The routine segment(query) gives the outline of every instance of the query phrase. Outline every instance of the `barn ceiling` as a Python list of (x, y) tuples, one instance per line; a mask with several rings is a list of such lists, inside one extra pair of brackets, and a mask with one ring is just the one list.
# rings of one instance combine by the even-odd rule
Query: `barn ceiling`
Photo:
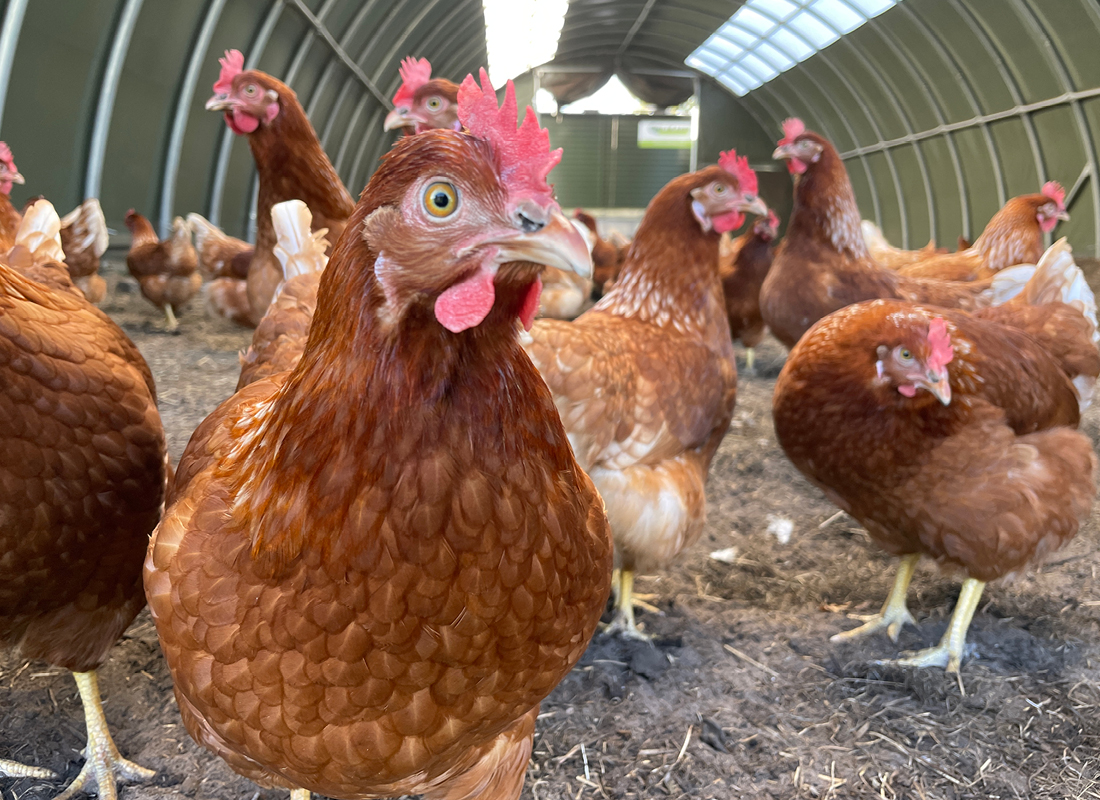
[[(244, 51), (248, 63), (283, 79), (297, 91), (342, 178), (357, 194), (390, 142), (380, 125), (398, 83), (397, 64), (406, 55), (427, 56), (436, 74), (457, 79), (487, 62), (480, 0), (36, 0), (6, 0), (0, 24), (0, 136), (10, 144), (27, 186), (17, 188), (15, 201), (44, 193), (64, 211), (89, 194), (100, 196), (110, 223), (119, 227), (127, 207), (140, 209), (166, 227), (174, 215), (198, 209), (236, 233), (248, 230), (256, 179), (248, 148), (202, 107), (218, 71), (217, 56), (232, 46)], [(914, 247), (931, 236), (949, 245), (959, 233), (972, 238), (1005, 199), (1057, 178), (1069, 189), (1073, 220), (1059, 228), (1084, 253), (1100, 250), (1100, 185), (1097, 181), (1096, 125), (1100, 124), (1100, 62), (1093, 55), (1100, 33), (1100, 7), (1090, 0), (905, 0), (741, 99), (728, 92), (707, 92), (730, 113), (753, 120), (754, 140), (775, 140), (783, 117), (797, 115), (835, 141), (847, 161), (865, 217), (876, 218), (894, 240)], [(639, 76), (641, 86), (692, 74), (683, 61), (741, 6), (741, 0), (572, 0), (551, 71), (578, 70)]]

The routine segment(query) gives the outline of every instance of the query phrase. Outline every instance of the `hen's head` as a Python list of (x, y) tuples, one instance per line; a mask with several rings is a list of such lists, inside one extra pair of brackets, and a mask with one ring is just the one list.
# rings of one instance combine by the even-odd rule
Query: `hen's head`
[(887, 324), (883, 325), (875, 353), (875, 382), (892, 388), (907, 398), (915, 398), (920, 390), (925, 390), (945, 405), (950, 405), (951, 391), (947, 366), (953, 359), (953, 348), (946, 321), (941, 317), (929, 317), (916, 309), (893, 312), (886, 317)]
[(753, 231), (762, 239), (767, 242), (773, 242), (777, 236), (780, 222), (778, 217), (774, 211), (769, 209), (766, 216), (759, 217), (753, 224)]
[(826, 140), (818, 134), (811, 131), (807, 131), (803, 122), (796, 118), (789, 118), (783, 122), (784, 137), (780, 139), (772, 157), (777, 160), (786, 160), (788, 169), (791, 174), (804, 174), (810, 165), (818, 161), (826, 145)]
[(223, 111), (227, 124), (233, 132), (239, 135), (251, 134), (262, 126), (270, 125), (280, 113), (280, 90), (283, 85), (272, 77), (255, 70), (243, 70), (244, 58), (239, 50), (230, 50), (219, 60), (221, 70), (218, 81), (213, 85), (214, 94), (205, 105), (206, 110)]
[(0, 193), (5, 194), (10, 194), (12, 187), (14, 183), (23, 184), (24, 180), (23, 176), (19, 173), (14, 162), (12, 153), (8, 145), (4, 142), (0, 142)]
[(1044, 233), (1052, 231), (1059, 221), (1066, 221), (1070, 218), (1065, 205), (1065, 190), (1060, 184), (1054, 181), (1048, 181), (1042, 188), (1041, 193), (1035, 198), (1039, 204), (1035, 214), (1041, 229)]
[[(530, 109), (518, 131), (514, 89), (510, 82), (501, 108), (483, 69), (480, 88), (470, 75), (460, 87), (457, 113), (468, 133), (437, 129), (398, 141), (372, 177), (349, 228), (360, 226), (362, 240), (374, 256), (374, 274), (384, 296), (377, 318), (390, 326), (419, 305), (429, 308), (440, 325), (454, 333), (477, 327), (497, 308), (496, 318), (513, 320), (518, 316), (528, 328), (538, 307), (542, 266), (551, 266), (591, 276), (591, 259), (581, 236), (563, 214), (545, 177), (560, 158), (560, 151), (550, 151), (548, 132), (539, 128)], [(356, 260), (347, 250), (361, 245), (360, 237), (344, 236), (326, 274), (338, 274)]]
[(446, 79), (431, 79), (431, 67), (427, 59), (406, 58), (401, 64), (400, 73), (403, 83), (393, 98), (394, 108), (385, 118), (384, 127), (386, 131), (401, 128), (416, 134), (432, 129), (442, 129), (462, 130), (457, 111), (458, 85)]
[(769, 209), (758, 196), (757, 174), (749, 167), (747, 158), (737, 156), (735, 149), (720, 154), (719, 164), (693, 173), (693, 186), (690, 190), (692, 213), (704, 232), (714, 231), (719, 234), (735, 230), (743, 224), (745, 212), (764, 216)]

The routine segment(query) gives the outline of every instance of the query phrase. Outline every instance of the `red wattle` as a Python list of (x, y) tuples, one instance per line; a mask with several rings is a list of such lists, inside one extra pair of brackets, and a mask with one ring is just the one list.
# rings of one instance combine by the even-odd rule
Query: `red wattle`
[(491, 310), (495, 300), (494, 275), (487, 269), (482, 268), (470, 278), (453, 285), (445, 291), (437, 298), (434, 308), (436, 319), (445, 327), (455, 334), (476, 326), (482, 322)]
[(790, 174), (802, 174), (806, 172), (808, 166), (805, 162), (795, 158), (790, 158), (787, 163), (787, 166)]
[(543, 285), (540, 277), (536, 277), (535, 281), (529, 285), (523, 299), (519, 313), (519, 316), (525, 330), (529, 331), (531, 328), (539, 307), (539, 303)]
[(744, 214), (734, 210), (712, 218), (712, 222), (713, 230), (720, 234), (732, 231), (742, 226), (745, 220)]

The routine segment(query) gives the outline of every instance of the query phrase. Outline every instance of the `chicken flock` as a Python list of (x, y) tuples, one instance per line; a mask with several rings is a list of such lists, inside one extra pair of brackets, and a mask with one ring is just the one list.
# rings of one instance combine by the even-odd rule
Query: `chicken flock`
[[(562, 156), (529, 110), (521, 122), (510, 81), (500, 102), (484, 71), (459, 83), (433, 77), (427, 59), (406, 59), (385, 129), (402, 131), (355, 202), (334, 170), (292, 89), (228, 51), (207, 107), (249, 143), (259, 176), (256, 244), (233, 239), (197, 213), (177, 219), (165, 240), (132, 208), (127, 269), (173, 331), (199, 296), (208, 312), (255, 329), (235, 392), (196, 428), (178, 465), (169, 462), (152, 373), (126, 334), (97, 307), (107, 288), (97, 269), (109, 241), (101, 209), (92, 199), (62, 219), (44, 199), (17, 211), (8, 194), (23, 179), (7, 146), (0, 143), (0, 459), (0, 644), (74, 672), (87, 717), (86, 763), (61, 800), (86, 792), (115, 798), (117, 781), (148, 781), (154, 773), (125, 759), (113, 744), (100, 705), (95, 669), (147, 601), (191, 737), (258, 784), (345, 799), (419, 794), (432, 800), (515, 800), (522, 790), (540, 703), (578, 661), (608, 612), (602, 634), (647, 639), (635, 617), (634, 574), (664, 569), (699, 538), (705, 524), (707, 472), (734, 415), (738, 373), (733, 342), (742, 342), (753, 375), (753, 350), (768, 330), (790, 350), (774, 390), (774, 430), (790, 461), (901, 564), (881, 613), (837, 640), (914, 625), (905, 590), (922, 555), (964, 573), (963, 587), (944, 641), (898, 663), (958, 671), (984, 584), (1025, 569), (1073, 539), (1094, 501), (1097, 460), (1090, 440), (1076, 429), (1100, 374), (1096, 304), (1064, 238), (1045, 250), (1042, 237), (1068, 216), (1059, 185), (1010, 200), (972, 244), (955, 252), (895, 249), (860, 215), (844, 165), (832, 143), (790, 118), (774, 154), (794, 175), (794, 207), (778, 247), (779, 217), (760, 199), (755, 171), (731, 149), (713, 165), (671, 180), (650, 202), (631, 242), (603, 238), (591, 215), (565, 216), (546, 178)], [(48, 771), (0, 758), (0, 776), (50, 778)]]

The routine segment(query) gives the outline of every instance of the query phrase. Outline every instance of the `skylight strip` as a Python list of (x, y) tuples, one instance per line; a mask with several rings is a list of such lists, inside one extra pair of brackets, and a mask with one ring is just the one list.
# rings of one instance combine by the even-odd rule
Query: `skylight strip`
[(720, 81), (738, 96), (744, 95), (813, 55), (895, 5), (902, 0), (748, 0), (684, 61), (689, 66)]

